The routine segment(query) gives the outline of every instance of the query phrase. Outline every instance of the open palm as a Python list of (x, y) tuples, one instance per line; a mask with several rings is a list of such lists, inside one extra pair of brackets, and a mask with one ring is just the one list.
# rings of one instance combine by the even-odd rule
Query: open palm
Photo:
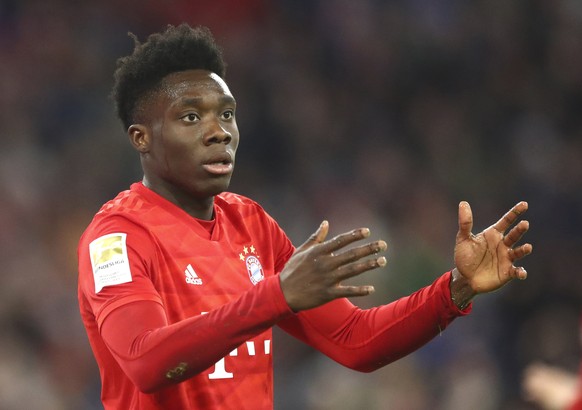
[(511, 209), (497, 222), (476, 235), (472, 234), (473, 222), (472, 212), (468, 203), (463, 201), (459, 205), (459, 230), (457, 234), (454, 252), (454, 260), (458, 271), (468, 282), (475, 293), (483, 293), (493, 291), (501, 287), (514, 278), (525, 279), (527, 274), (524, 268), (514, 266), (514, 262), (524, 257), (532, 252), (532, 245), (528, 243), (519, 246), (515, 246), (529, 228), (529, 221), (522, 220), (505, 233), (528, 208), (528, 203), (520, 202)]

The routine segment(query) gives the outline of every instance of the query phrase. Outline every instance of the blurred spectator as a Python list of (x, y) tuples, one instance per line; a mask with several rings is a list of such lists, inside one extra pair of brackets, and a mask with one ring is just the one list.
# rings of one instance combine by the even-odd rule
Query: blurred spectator
[(578, 394), (578, 378), (576, 373), (571, 373), (558, 367), (551, 366), (541, 363), (534, 363), (526, 368), (524, 376), (524, 391), (526, 399), (539, 404), (542, 409), (549, 410), (565, 410), (569, 409), (576, 410), (582, 408), (580, 404), (575, 404)]
[[(570, 366), (550, 365), (540, 361), (537, 361), (528, 365), (525, 369), (523, 376), (523, 389), (524, 397), (528, 400), (539, 405), (543, 410), (582, 410), (582, 362), (580, 362), (578, 375)], [(581, 347), (582, 345), (582, 319), (581, 317), (579, 339)]]

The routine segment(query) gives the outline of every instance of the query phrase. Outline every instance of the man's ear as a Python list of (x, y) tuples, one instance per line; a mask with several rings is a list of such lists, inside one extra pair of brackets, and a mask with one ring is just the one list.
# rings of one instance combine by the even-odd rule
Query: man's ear
[(132, 145), (136, 150), (142, 154), (148, 153), (150, 149), (151, 137), (148, 127), (142, 124), (132, 124), (128, 129), (128, 136), (130, 141)]

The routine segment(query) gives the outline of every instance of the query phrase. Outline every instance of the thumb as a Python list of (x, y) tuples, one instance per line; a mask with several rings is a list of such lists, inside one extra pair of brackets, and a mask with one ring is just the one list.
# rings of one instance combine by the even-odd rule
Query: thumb
[(329, 229), (329, 223), (327, 220), (323, 220), (317, 230), (299, 247), (298, 246), (297, 251), (302, 251), (307, 249), (315, 245), (323, 242), (327, 236)]
[(473, 226), (473, 220), (472, 211), (469, 203), (465, 201), (461, 201), (459, 204), (458, 217), (458, 221), (459, 229), (457, 235), (457, 243), (470, 238), (471, 233)]

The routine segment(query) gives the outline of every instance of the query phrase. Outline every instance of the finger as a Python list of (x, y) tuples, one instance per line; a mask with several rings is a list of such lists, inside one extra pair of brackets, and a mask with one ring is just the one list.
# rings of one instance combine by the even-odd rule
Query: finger
[(512, 261), (515, 261), (521, 259), (526, 256), (532, 253), (534, 247), (530, 244), (528, 243), (509, 250), (509, 256)]
[(350, 244), (359, 240), (369, 237), (371, 231), (367, 228), (359, 228), (339, 235), (319, 245), (318, 246), (317, 253), (322, 254), (329, 254)]
[(323, 242), (327, 236), (329, 229), (329, 223), (327, 220), (323, 220), (317, 230), (307, 239), (307, 241), (297, 248), (297, 251), (302, 251), (311, 247), (315, 245)]
[(458, 215), (458, 223), (459, 229), (457, 235), (457, 243), (462, 241), (470, 238), (473, 225), (473, 220), (472, 211), (469, 203), (465, 201), (461, 201), (459, 204)]
[(387, 261), (385, 257), (381, 256), (376, 258), (369, 259), (362, 261), (353, 262), (345, 265), (335, 270), (334, 275), (334, 282), (339, 283), (344, 280), (357, 276), (363, 273), (386, 265)]
[(361, 259), (362, 258), (387, 250), (387, 245), (385, 241), (381, 240), (348, 250), (338, 255), (333, 255), (332, 262), (331, 264), (332, 268), (337, 268), (344, 265)]
[(345, 286), (341, 285), (334, 288), (330, 292), (334, 298), (349, 297), (367, 296), (375, 291), (374, 287), (369, 285), (363, 286)]
[(529, 229), (529, 221), (521, 221), (514, 227), (513, 227), (503, 239), (504, 244), (509, 247), (513, 247), (522, 237)]
[(517, 204), (513, 207), (498, 221), (493, 225), (494, 229), (501, 233), (505, 232), (517, 219), (522, 214), (527, 211), (528, 207), (527, 202), (523, 201)]
[(513, 266), (512, 268), (512, 272), (510, 273), (512, 277), (521, 280), (525, 280), (527, 277), (527, 271), (522, 267), (517, 267)]

